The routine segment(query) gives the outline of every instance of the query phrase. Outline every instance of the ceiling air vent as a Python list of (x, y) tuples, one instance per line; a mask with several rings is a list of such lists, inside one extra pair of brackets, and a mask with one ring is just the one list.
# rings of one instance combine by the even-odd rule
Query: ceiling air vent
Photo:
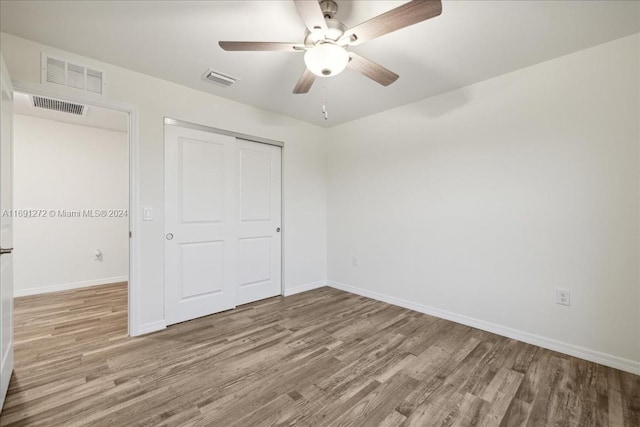
[(104, 72), (86, 67), (86, 66), (73, 63), (57, 58), (49, 56), (43, 53), (42, 56), (42, 83), (65, 86), (87, 92), (98, 94), (103, 94), (105, 89)]
[(217, 84), (224, 87), (229, 87), (235, 83), (240, 79), (233, 77), (229, 76), (218, 72), (211, 69), (209, 69), (203, 74), (202, 78)]
[(38, 96), (33, 96), (33, 106), (37, 108), (41, 108), (60, 112), (82, 116), (86, 114), (86, 106), (84, 105), (69, 102), (52, 99)]

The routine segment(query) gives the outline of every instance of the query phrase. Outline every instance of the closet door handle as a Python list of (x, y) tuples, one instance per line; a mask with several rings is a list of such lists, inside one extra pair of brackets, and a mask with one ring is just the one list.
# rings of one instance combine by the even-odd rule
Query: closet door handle
[(5, 249), (4, 248), (0, 248), (0, 255), (9, 254), (11, 254), (13, 250), (13, 248), (9, 248)]

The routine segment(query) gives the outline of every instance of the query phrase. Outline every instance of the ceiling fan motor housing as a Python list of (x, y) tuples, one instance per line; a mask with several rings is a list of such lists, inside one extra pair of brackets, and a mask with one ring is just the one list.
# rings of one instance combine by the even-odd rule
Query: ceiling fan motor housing
[(334, 19), (325, 19), (328, 30), (326, 33), (319, 31), (310, 32), (309, 30), (306, 30), (305, 35), (305, 39), (304, 43), (306, 47), (311, 47), (315, 45), (319, 42), (327, 40), (327, 41), (334, 42), (338, 40), (344, 33), (347, 29), (347, 27), (339, 21)]

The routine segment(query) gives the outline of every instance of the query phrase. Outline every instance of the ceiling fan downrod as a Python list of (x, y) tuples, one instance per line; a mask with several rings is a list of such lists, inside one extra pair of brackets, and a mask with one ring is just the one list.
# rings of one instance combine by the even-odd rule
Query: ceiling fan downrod
[(320, 5), (323, 15), (325, 19), (333, 19), (336, 13), (337, 13), (338, 7), (337, 3), (333, 0), (321, 0)]

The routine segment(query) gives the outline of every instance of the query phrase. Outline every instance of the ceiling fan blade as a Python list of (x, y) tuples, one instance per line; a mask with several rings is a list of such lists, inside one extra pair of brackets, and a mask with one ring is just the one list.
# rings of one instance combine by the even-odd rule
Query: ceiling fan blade
[(306, 27), (313, 33), (315, 31), (322, 30), (324, 35), (328, 30), (324, 16), (320, 6), (317, 0), (294, 0), (296, 6), (299, 14)]
[(442, 8), (441, 0), (413, 0), (396, 8), (377, 16), (346, 31), (340, 39), (339, 43), (347, 43), (350, 45), (357, 45), (364, 42), (426, 20), (441, 14)]
[(302, 75), (298, 81), (293, 91), (294, 94), (301, 94), (308, 93), (315, 80), (315, 76), (312, 72), (307, 69), (306, 68)]
[(304, 46), (299, 44), (280, 42), (262, 42), (228, 41), (220, 41), (219, 46), (226, 51), (288, 51), (292, 52), (299, 51), (304, 51)]
[(399, 78), (399, 75), (372, 61), (354, 53), (355, 52), (349, 52), (351, 59), (347, 65), (347, 67), (361, 73), (371, 79), (384, 86), (388, 86), (394, 82)]

